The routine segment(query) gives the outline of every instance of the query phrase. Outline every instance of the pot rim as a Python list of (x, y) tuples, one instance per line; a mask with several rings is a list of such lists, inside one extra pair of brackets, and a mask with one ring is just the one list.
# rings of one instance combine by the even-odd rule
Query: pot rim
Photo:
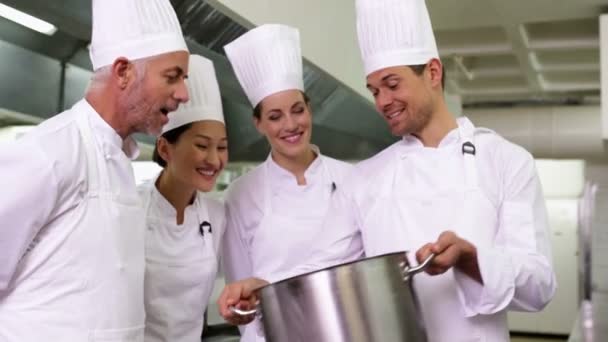
[(320, 269), (313, 271), (308, 272), (297, 275), (265, 285), (257, 289), (256, 291), (261, 291), (266, 288), (267, 288), (287, 282), (291, 281), (297, 278), (308, 276), (313, 274), (325, 272), (331, 270), (342, 267), (347, 266), (364, 261), (378, 259), (383, 258), (388, 256), (401, 255), (407, 255), (410, 251), (403, 251), (386, 253), (370, 257), (366, 257), (343, 263), (337, 264)]

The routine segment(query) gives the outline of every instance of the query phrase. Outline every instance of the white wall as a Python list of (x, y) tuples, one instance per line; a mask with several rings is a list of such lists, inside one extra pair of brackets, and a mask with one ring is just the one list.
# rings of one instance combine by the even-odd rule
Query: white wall
[(549, 216), (549, 223), (551, 230), (551, 242), (554, 268), (558, 286), (555, 297), (541, 313), (531, 313), (509, 312), (508, 316), (510, 331), (558, 334), (569, 334), (575, 321), (578, 310), (579, 301), (578, 266), (578, 239), (577, 234), (578, 214), (578, 199), (557, 199), (546, 200), (547, 209)]
[(136, 184), (139, 185), (153, 179), (155, 177), (159, 174), (162, 169), (159, 165), (152, 161), (134, 161), (132, 163)]
[(5, 142), (12, 141), (18, 138), (35, 126), (31, 126), (27, 125), (28, 126), (12, 126), (0, 128), (0, 144)]
[(583, 190), (585, 178), (585, 162), (581, 160), (536, 160), (536, 164), (546, 203), (549, 220), (553, 264), (557, 279), (558, 287), (555, 297), (541, 313), (530, 313), (508, 312), (510, 331), (541, 333), (562, 334), (569, 334), (576, 318), (579, 299), (578, 260), (578, 208), (579, 200)]
[(545, 159), (536, 159), (535, 162), (543, 190), (544, 198), (551, 199), (578, 199), (582, 194), (584, 186), (585, 176), (585, 162), (582, 160), (567, 160)]

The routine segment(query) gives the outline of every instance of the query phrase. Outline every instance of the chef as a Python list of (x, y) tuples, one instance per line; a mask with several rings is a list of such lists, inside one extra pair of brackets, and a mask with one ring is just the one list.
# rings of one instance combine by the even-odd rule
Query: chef
[[(296, 266), (304, 264), (315, 239), (322, 238), (322, 223), (335, 193), (342, 185), (345, 177), (352, 169), (351, 165), (323, 155), (311, 142), (313, 119), (310, 102), (304, 91), (304, 85), (299, 31), (289, 26), (273, 24), (261, 26), (253, 29), (226, 46), (225, 50), (240, 83), (248, 97), (253, 108), (253, 122), (270, 146), (271, 151), (266, 161), (231, 184), (226, 196), (227, 219), (224, 262), (227, 281), (235, 281), (255, 276), (274, 281), (289, 277)], [(263, 341), (256, 323), (243, 328), (241, 342)], [(360, 247), (355, 253), (361, 254)]]
[(146, 317), (145, 342), (189, 342), (200, 341), (204, 315), (217, 273), (220, 245), (225, 225), (225, 215), (222, 203), (203, 194), (213, 190), (218, 176), (228, 162), (228, 146), (219, 87), (212, 62), (202, 56), (190, 55), (188, 84), (190, 101), (169, 115), (169, 122), (163, 126), (162, 134), (157, 141), (153, 158), (163, 169), (156, 178), (138, 188), (146, 213), (146, 246), (145, 299)]
[[(430, 342), (508, 341), (507, 310), (540, 311), (553, 297), (556, 287), (555, 276), (552, 268), (546, 210), (532, 156), (522, 148), (509, 142), (492, 131), (476, 127), (465, 117), (457, 119), (448, 111), (443, 95), (443, 67), (438, 55), (430, 20), (424, 0), (357, 0), (357, 28), (368, 88), (380, 113), (394, 135), (402, 139), (375, 156), (358, 164), (352, 177), (338, 194), (339, 200), (332, 202), (332, 213), (325, 222), (325, 227), (332, 227), (317, 244), (306, 268), (300, 268), (299, 273), (333, 264), (342, 256), (349, 254), (354, 241), (362, 239), (366, 256), (370, 257), (392, 252), (411, 251), (410, 256), (420, 262), (434, 253), (434, 259), (426, 274), (417, 275), (415, 286)], [(252, 287), (261, 285), (257, 281), (245, 281), (228, 286), (221, 297), (220, 310), (228, 320), (232, 315), (227, 307), (242, 297), (247, 299)]]
[(93, 24), (90, 52), (94, 73), (85, 97), (68, 110), (44, 122), (20, 140), (2, 147), (0, 151), (0, 186), (2, 190), (0, 207), (0, 341), (144, 341), (144, 214), (136, 189), (131, 162), (138, 154), (137, 145), (131, 135), (137, 132), (157, 135), (168, 120), (167, 114), (189, 99), (185, 83), (189, 55), (176, 15), (168, 0), (94, 0), (92, 4)]

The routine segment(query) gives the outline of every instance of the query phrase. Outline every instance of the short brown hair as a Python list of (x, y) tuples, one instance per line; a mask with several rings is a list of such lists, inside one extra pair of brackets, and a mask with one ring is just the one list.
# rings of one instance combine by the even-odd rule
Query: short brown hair
[[(407, 66), (418, 76), (421, 76), (426, 68), (428, 64), (419, 64), (417, 65), (411, 65)], [(445, 81), (446, 73), (445, 68), (442, 64), (442, 82), (441, 80), (442, 90), (446, 89), (445, 88)]]

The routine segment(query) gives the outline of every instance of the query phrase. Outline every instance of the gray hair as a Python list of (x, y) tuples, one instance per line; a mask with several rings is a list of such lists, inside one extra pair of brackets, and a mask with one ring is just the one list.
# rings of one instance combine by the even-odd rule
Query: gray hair
[[(111, 76), (112, 70), (112, 65), (108, 65), (100, 68), (94, 71), (88, 86), (88, 90), (94, 90), (103, 87), (109, 80)], [(144, 79), (147, 69), (148, 59), (146, 58), (129, 61), (134, 67), (136, 71), (136, 83), (140, 83)]]

